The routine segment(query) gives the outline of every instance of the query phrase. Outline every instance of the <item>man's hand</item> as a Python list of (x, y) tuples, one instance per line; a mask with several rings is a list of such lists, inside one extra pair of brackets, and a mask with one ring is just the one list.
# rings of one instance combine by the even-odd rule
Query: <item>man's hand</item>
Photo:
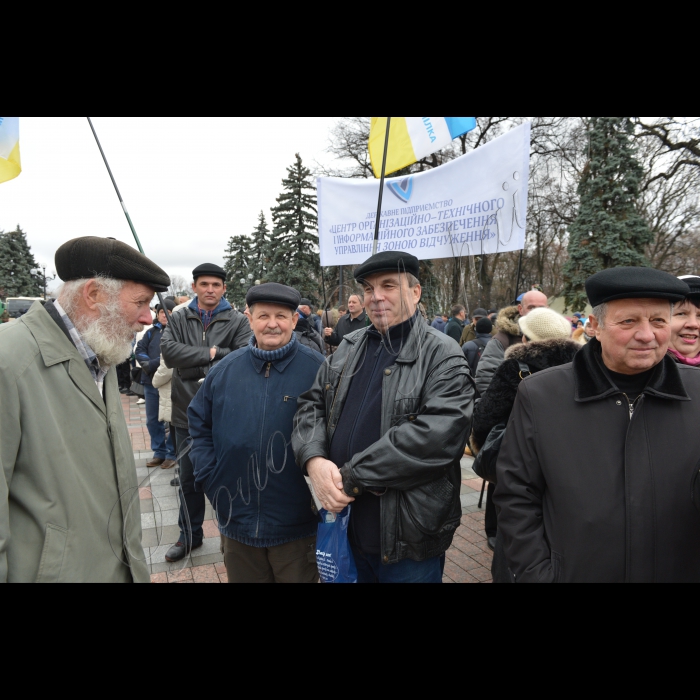
[(318, 499), (323, 505), (324, 509), (330, 513), (339, 514), (349, 505), (355, 501), (344, 493), (342, 477), (337, 466), (328, 460), (319, 457), (311, 460), (307, 463), (306, 468)]
[(333, 330), (330, 328), (326, 328), (324, 332), (324, 334), (326, 338), (330, 337), (333, 333)]
[(212, 363), (215, 359), (218, 351), (218, 349), (217, 347), (213, 347), (212, 349), (211, 347), (210, 354), (211, 359)]

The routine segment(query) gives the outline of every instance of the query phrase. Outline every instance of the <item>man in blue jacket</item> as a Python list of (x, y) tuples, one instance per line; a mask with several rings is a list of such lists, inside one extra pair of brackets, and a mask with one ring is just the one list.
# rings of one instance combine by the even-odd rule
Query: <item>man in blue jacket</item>
[(324, 360), (322, 355), (300, 344), (294, 331), (299, 317), (300, 294), (296, 290), (277, 284), (265, 284), (253, 288), (247, 296), (248, 316), (253, 332), (249, 346), (231, 354), (209, 373), (204, 386), (190, 405), (188, 416), (193, 445), (191, 453), (197, 487), (205, 492), (217, 512), (229, 583), (317, 583), (316, 550), (317, 518), (312, 509), (312, 496), (295, 461), (290, 445), (298, 398), (311, 387)]
[[(172, 430), (166, 440), (165, 424), (159, 420), (159, 406), (160, 402), (159, 391), (153, 385), (152, 380), (161, 363), (161, 340), (164, 330), (168, 323), (168, 314), (160, 305), (156, 307), (157, 319), (152, 328), (146, 332), (141, 340), (136, 346), (135, 355), (142, 369), (141, 382), (144, 388), (148, 431), (151, 438), (151, 447), (155, 457), (147, 464), (148, 468), (155, 468), (160, 467), (165, 470), (173, 469), (176, 465), (176, 452)], [(165, 304), (170, 314), (175, 309), (175, 303), (166, 299)]]

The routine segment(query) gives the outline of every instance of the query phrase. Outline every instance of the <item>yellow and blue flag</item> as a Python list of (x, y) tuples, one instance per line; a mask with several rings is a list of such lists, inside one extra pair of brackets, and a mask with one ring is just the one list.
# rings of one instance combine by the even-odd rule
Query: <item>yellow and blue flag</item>
[[(477, 125), (476, 117), (392, 117), (387, 161), (386, 174), (391, 174), (429, 156), (447, 146), (455, 139), (475, 129)], [(375, 176), (379, 178), (381, 173), (386, 135), (387, 117), (372, 117), (369, 147), (370, 157)]]
[(0, 183), (6, 182), (15, 178), (21, 173), (21, 166), (19, 144), (19, 117), (0, 117)]

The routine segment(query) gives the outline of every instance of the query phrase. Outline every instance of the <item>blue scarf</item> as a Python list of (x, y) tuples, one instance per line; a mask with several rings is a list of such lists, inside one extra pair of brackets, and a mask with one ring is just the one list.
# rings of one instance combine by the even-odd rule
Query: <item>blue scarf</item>
[(254, 335), (251, 338), (248, 346), (253, 356), (265, 362), (270, 363), (282, 360), (288, 356), (294, 349), (298, 342), (297, 334), (293, 331), (291, 342), (284, 347), (273, 351), (264, 351), (258, 348), (256, 339)]

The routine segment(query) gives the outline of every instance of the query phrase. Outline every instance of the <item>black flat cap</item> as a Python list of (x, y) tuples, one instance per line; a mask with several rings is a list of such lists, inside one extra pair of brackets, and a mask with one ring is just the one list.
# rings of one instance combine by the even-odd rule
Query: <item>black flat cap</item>
[(471, 317), (473, 318), (477, 318), (482, 319), (488, 317), (488, 313), (485, 309), (479, 308), (472, 313)]
[(248, 293), (246, 300), (248, 307), (261, 303), (272, 304), (287, 307), (296, 312), (301, 303), (302, 299), (300, 293), (296, 290), (290, 287), (275, 283), (267, 283), (252, 288)]
[(622, 299), (653, 298), (664, 299), (674, 302), (682, 301), (687, 298), (690, 292), (687, 284), (668, 273), (648, 268), (622, 267), (605, 270), (591, 277), (586, 283), (586, 288), (590, 304), (595, 307), (608, 302)]
[(420, 278), (420, 264), (418, 259), (414, 256), (407, 253), (391, 251), (376, 254), (362, 265), (356, 269), (354, 275), (356, 280), (359, 282), (374, 274), (398, 272), (411, 274), (418, 279)]
[(685, 276), (678, 278), (682, 281), (689, 287), (690, 291), (689, 298), (696, 299), (700, 299), (700, 276), (691, 275), (689, 276)]
[(56, 271), (60, 279), (65, 282), (83, 279), (90, 279), (100, 276), (120, 280), (137, 282), (151, 287), (157, 292), (166, 292), (170, 285), (170, 279), (167, 273), (140, 252), (126, 244), (111, 238), (84, 237), (71, 240), (60, 247), (56, 253), (55, 260)]
[(210, 263), (206, 263), (196, 268), (193, 272), (193, 278), (195, 281), (202, 277), (217, 277), (225, 282), (227, 277), (226, 272), (219, 266)]
[(309, 299), (303, 298), (302, 298), (299, 303), (299, 307), (304, 306), (308, 306), (309, 308), (313, 308), (313, 304), (312, 303)]

